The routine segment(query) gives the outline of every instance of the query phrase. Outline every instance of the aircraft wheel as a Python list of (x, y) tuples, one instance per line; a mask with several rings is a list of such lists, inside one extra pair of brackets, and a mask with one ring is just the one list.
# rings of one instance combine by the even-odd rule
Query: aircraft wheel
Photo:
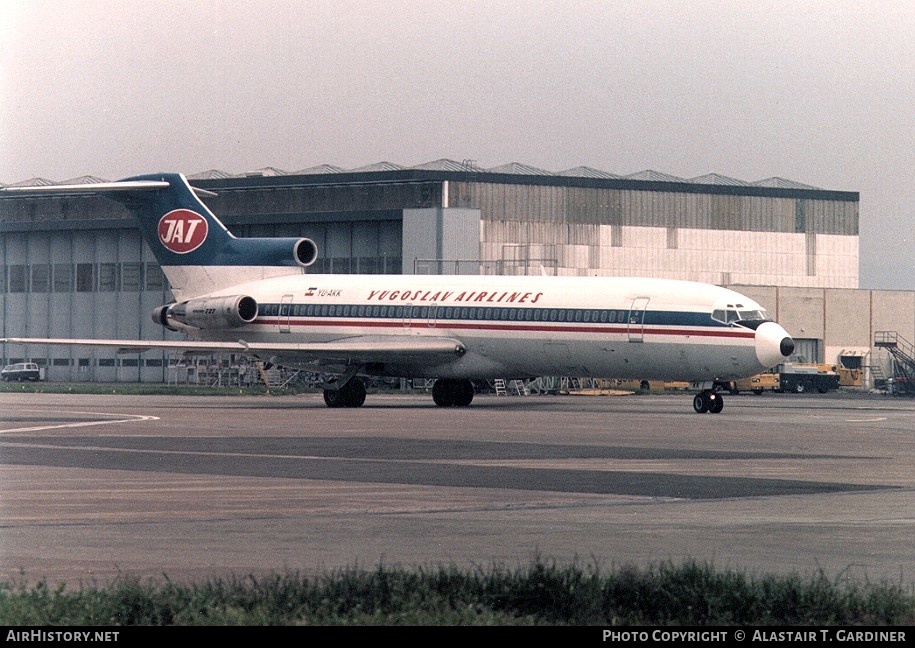
[(343, 399), (341, 394), (341, 390), (325, 389), (323, 393), (324, 400), (326, 405), (331, 408), (343, 407)]
[(349, 407), (359, 407), (364, 404), (366, 397), (366, 392), (364, 384), (362, 380), (358, 378), (352, 378), (341, 390), (344, 402), (342, 406)]
[(432, 392), (433, 400), (436, 405), (443, 407), (462, 406), (466, 406), (470, 404), (474, 396), (475, 392), (472, 381), (468, 380), (448, 379), (438, 379), (433, 386)]
[(715, 414), (720, 413), (723, 409), (724, 403), (723, 399), (721, 395), (716, 393), (710, 393), (708, 399), (709, 397), (709, 407), (708, 412)]
[(434, 383), (432, 391), (433, 400), (435, 404), (441, 407), (450, 407), (455, 404), (453, 391), (450, 387), (451, 381), (442, 379), (439, 379)]
[(455, 406), (467, 406), (472, 402), (475, 392), (475, 391), (472, 381), (468, 380), (458, 380), (460, 381), (455, 381), (456, 395), (454, 402)]
[(325, 403), (328, 407), (334, 408), (345, 407), (359, 407), (364, 404), (366, 396), (366, 392), (364, 384), (362, 380), (358, 378), (354, 378), (338, 389), (327, 389), (323, 390), (323, 395)]
[(703, 391), (695, 396), (693, 402), (694, 410), (698, 413), (720, 413), (723, 409), (723, 399), (721, 395), (712, 391)]

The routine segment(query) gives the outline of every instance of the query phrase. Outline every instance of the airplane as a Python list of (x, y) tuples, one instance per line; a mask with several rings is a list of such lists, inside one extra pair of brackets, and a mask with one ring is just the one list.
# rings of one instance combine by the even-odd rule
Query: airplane
[(315, 242), (306, 238), (235, 238), (201, 200), (214, 193), (192, 187), (183, 173), (162, 173), (97, 184), (3, 188), (0, 195), (94, 193), (119, 201), (136, 215), (143, 235), (167, 278), (176, 301), (154, 309), (152, 320), (170, 330), (186, 334), (184, 340), (124, 340), (8, 337), (0, 343), (108, 346), (135, 352), (157, 349), (240, 354), (278, 366), (315, 371), (330, 376), (322, 386), (327, 407), (359, 407), (366, 401), (365, 377), (433, 378), (432, 399), (437, 406), (469, 406), (475, 394), (473, 380), (534, 378), (539, 376), (684, 381), (699, 385), (692, 404), (697, 413), (721, 413), (728, 382), (754, 375), (783, 362), (795, 349), (793, 338), (757, 302), (730, 289), (705, 283), (655, 278), (459, 275), (359, 275), (307, 273), (319, 254)]

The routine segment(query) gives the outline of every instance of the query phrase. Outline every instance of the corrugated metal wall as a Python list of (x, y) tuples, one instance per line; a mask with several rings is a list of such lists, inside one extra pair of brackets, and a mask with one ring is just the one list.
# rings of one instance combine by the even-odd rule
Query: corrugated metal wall
[(614, 224), (648, 227), (671, 227), (718, 230), (740, 230), (770, 232), (797, 232), (797, 206), (800, 201), (804, 206), (806, 222), (800, 230), (823, 234), (858, 235), (858, 202), (852, 201), (786, 198), (640, 190), (468, 182), (450, 182), (450, 206), (481, 208), (483, 220), (504, 221), (552, 222), (583, 224)]
[[(452, 202), (481, 209), (481, 257), (485, 264), (506, 261), (505, 246), (512, 245), (512, 258), (543, 258), (543, 245), (550, 245), (556, 274), (575, 275), (585, 274), (663, 276), (719, 283), (735, 281), (752, 284), (823, 287), (858, 287), (858, 201), (708, 193), (485, 183), (452, 183), (449, 192)], [(527, 263), (530, 272), (540, 272), (540, 264)]]

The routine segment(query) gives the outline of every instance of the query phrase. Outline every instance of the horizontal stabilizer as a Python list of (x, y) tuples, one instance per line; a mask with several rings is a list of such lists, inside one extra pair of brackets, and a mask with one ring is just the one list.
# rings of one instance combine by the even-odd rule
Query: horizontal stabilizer
[[(126, 192), (151, 191), (165, 189), (171, 184), (167, 181), (143, 180), (125, 180), (123, 181), (61, 185), (49, 185), (14, 187), (7, 187), (0, 189), (0, 192), (23, 195), (85, 194), (115, 192)], [(192, 191), (199, 197), (215, 197), (217, 193), (191, 186)]]
[(44, 194), (83, 193), (95, 193), (115, 191), (144, 191), (164, 189), (169, 187), (169, 183), (165, 181), (120, 181), (116, 182), (90, 183), (67, 185), (49, 185), (18, 187), (7, 187), (2, 189), (3, 192), (34, 195)]

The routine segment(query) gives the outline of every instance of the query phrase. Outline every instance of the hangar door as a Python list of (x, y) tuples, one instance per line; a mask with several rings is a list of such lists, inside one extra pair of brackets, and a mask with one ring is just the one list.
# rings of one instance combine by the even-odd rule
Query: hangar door
[(822, 363), (824, 354), (822, 340), (816, 339), (799, 339), (795, 338), (795, 349), (793, 354), (791, 360), (795, 362), (816, 363)]

